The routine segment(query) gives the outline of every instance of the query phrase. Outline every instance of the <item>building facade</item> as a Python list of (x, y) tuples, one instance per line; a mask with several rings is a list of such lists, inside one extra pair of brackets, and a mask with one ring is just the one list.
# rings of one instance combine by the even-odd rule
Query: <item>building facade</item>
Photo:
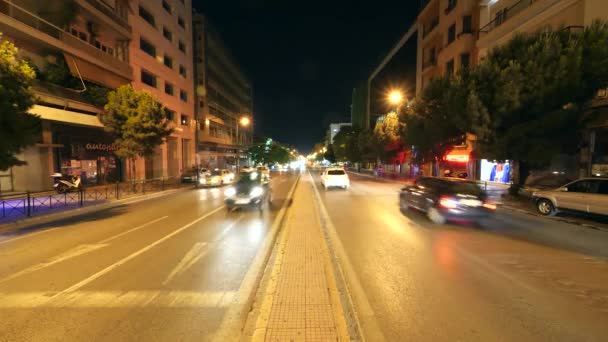
[(183, 170), (196, 165), (195, 144), (195, 132), (198, 125), (194, 110), (195, 97), (194, 89), (192, 4), (190, 0), (159, 0), (155, 1), (131, 0), (132, 11), (129, 16), (133, 31), (130, 47), (130, 58), (133, 71), (133, 87), (138, 90), (145, 90), (151, 93), (168, 109), (170, 124), (174, 129), (173, 134), (156, 151), (153, 157), (136, 161), (137, 178), (178, 177)]
[(334, 139), (336, 135), (337, 134), (338, 134), (343, 127), (351, 127), (352, 125), (353, 124), (347, 122), (345, 123), (331, 123), (328, 130), (327, 135), (327, 139), (326, 143), (329, 145), (334, 143)]
[(0, 173), (0, 191), (34, 191), (52, 188), (51, 173), (81, 174), (85, 185), (122, 180), (121, 162), (112, 154), (112, 139), (105, 133), (97, 115), (102, 109), (99, 103), (95, 101), (93, 92), (100, 89), (117, 87), (130, 82), (132, 78), (132, 69), (129, 63), (129, 42), (132, 36), (132, 29), (128, 21), (129, 3), (121, 0), (110, 2), (95, 0), (76, 0), (77, 10), (70, 13), (58, 3), (45, 4), (34, 0), (14, 1), (0, 0), (0, 30), (4, 37), (18, 46), (21, 57), (26, 58), (37, 71), (37, 79), (32, 86), (38, 101), (30, 111), (40, 116), (42, 128), (38, 143), (28, 148), (18, 157), (27, 162), (26, 166), (15, 167), (8, 171)]
[(246, 148), (252, 143), (254, 118), (253, 113), (252, 87), (250, 82), (243, 72), (220, 36), (206, 17), (201, 14), (194, 14), (195, 79), (196, 85), (196, 110), (201, 123), (198, 133), (198, 145), (197, 158), (200, 166), (208, 168), (228, 168), (247, 163)]

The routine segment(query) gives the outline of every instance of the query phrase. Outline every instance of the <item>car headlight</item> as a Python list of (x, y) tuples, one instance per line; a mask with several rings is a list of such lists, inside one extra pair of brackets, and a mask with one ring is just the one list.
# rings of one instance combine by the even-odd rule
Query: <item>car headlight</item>
[(204, 177), (199, 177), (199, 183), (201, 184), (205, 184), (206, 182), (206, 178)]
[(219, 179), (217, 177), (213, 177), (211, 180), (212, 184), (213, 182), (214, 184), (219, 182)]
[(231, 197), (235, 195), (236, 195), (236, 189), (233, 187), (229, 187), (231, 188), (226, 189), (224, 193), (225, 196), (227, 197)]
[(253, 197), (257, 197), (262, 195), (264, 191), (263, 188), (258, 186), (259, 187), (255, 187), (251, 190), (250, 195)]

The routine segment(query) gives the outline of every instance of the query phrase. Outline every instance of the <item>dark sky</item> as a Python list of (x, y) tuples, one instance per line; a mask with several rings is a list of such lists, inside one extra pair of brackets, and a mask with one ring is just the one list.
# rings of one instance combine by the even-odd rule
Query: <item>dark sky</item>
[(352, 89), (370, 73), (373, 68), (409, 28), (417, 14), (418, 0), (384, 1), (331, 0), (321, 1), (269, 0), (193, 0), (194, 7), (210, 19), (251, 80), (254, 88), (254, 109), (257, 134), (270, 136), (279, 141), (296, 146), (299, 150), (307, 151), (325, 135), (329, 122), (350, 121), (350, 109)]

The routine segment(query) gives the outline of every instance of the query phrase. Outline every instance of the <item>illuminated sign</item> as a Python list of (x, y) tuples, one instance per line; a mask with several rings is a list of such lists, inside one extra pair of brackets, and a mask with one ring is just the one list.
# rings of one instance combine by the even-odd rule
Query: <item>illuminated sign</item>
[(471, 157), (467, 154), (453, 154), (451, 153), (445, 156), (446, 161), (455, 162), (462, 162), (464, 163), (469, 162), (470, 158)]

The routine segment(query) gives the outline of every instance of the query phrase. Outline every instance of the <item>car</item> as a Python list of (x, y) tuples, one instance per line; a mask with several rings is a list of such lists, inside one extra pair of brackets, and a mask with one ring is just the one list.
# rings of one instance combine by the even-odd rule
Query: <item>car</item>
[(321, 177), (321, 183), (326, 190), (332, 187), (340, 187), (347, 190), (350, 186), (350, 180), (346, 171), (342, 168), (327, 168), (322, 172)]
[(496, 211), (496, 205), (488, 200), (485, 192), (474, 182), (453, 178), (425, 177), (421, 177), (412, 184), (406, 185), (399, 193), (399, 205), (402, 212), (405, 212), (412, 208), (425, 212), (428, 218), (433, 222), (439, 224), (443, 224), (451, 220), (464, 220), (480, 223), (491, 216)]
[(262, 175), (262, 177), (266, 178), (266, 180), (269, 180), (270, 178), (270, 171), (267, 167), (263, 166), (258, 166), (256, 171)]
[(572, 178), (560, 173), (545, 173), (547, 174), (535, 175), (530, 175), (526, 180), (525, 184), (518, 190), (518, 194), (523, 197), (528, 198), (532, 198), (532, 196), (535, 192), (547, 190), (552, 190), (571, 182), (575, 179)]
[(228, 170), (224, 169), (214, 169), (213, 171), (203, 174), (199, 179), (199, 183), (204, 186), (218, 186), (231, 183), (233, 182), (235, 177), (233, 173)]
[(264, 206), (270, 206), (272, 199), (272, 193), (269, 181), (266, 181), (257, 171), (252, 171), (248, 172), (241, 172), (237, 181), (224, 192), (226, 208), (230, 211), (236, 208), (253, 207), (263, 210)]
[(560, 212), (573, 212), (587, 214), (604, 215), (608, 215), (608, 178), (583, 178), (552, 190), (534, 192), (532, 197), (537, 209), (540, 214), (547, 216), (552, 216)]
[(197, 180), (197, 171), (199, 174), (198, 179), (208, 172), (208, 170), (206, 169), (202, 169), (192, 168), (186, 170), (182, 172), (181, 177), (181, 182), (184, 183), (195, 183)]

